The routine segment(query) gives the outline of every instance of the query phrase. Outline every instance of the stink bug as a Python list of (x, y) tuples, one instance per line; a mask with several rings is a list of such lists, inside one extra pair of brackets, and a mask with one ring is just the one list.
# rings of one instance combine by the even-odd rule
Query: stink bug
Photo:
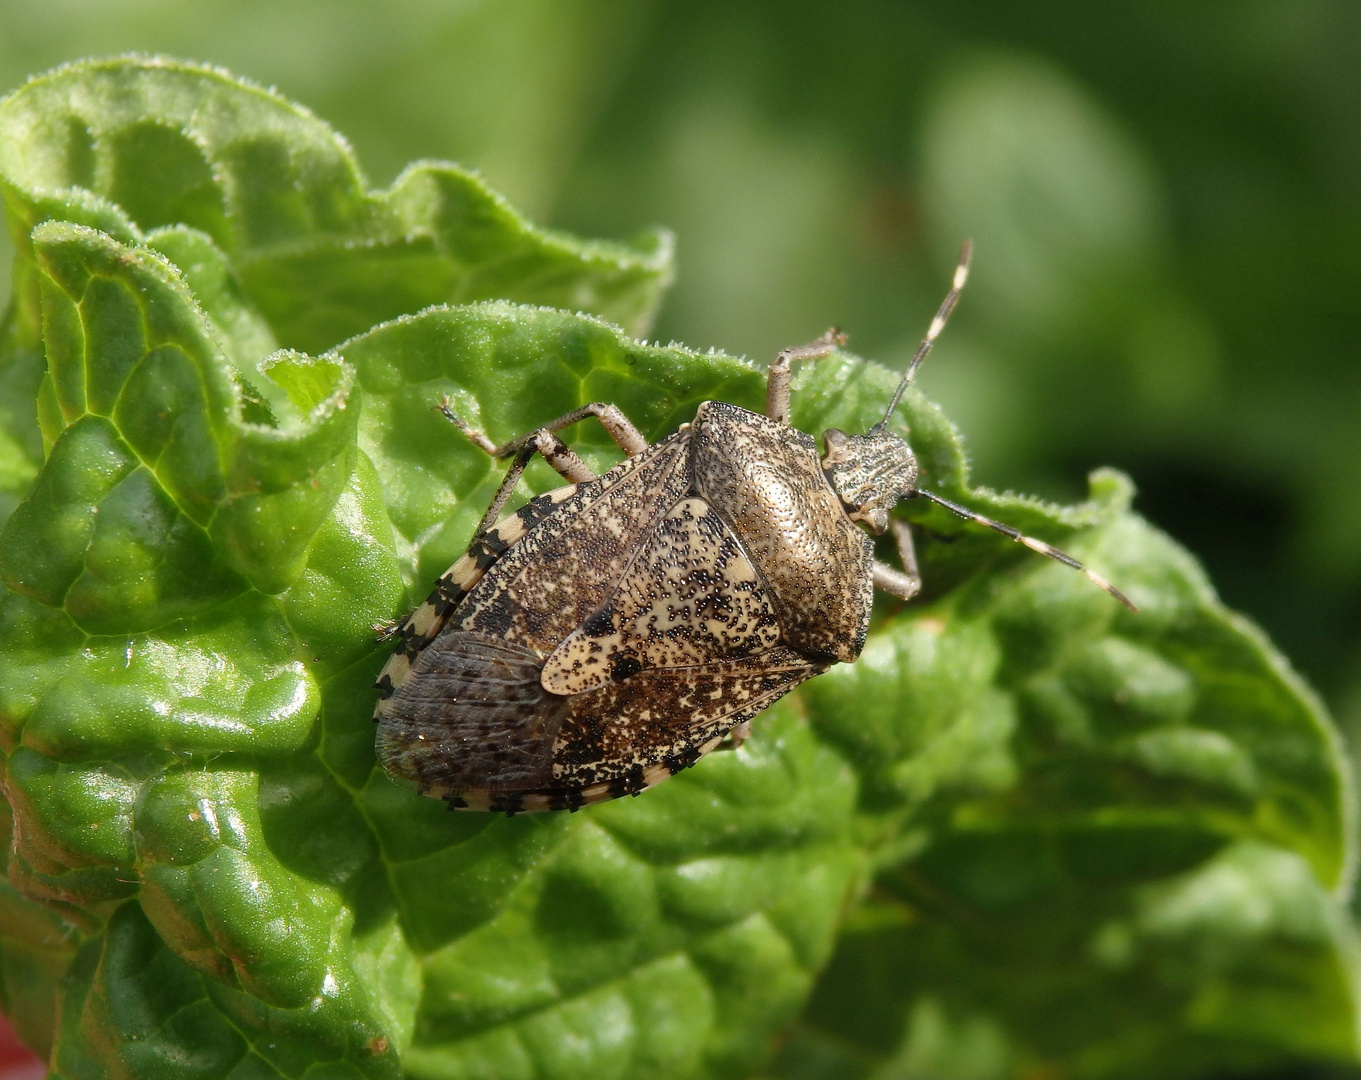
[[(517, 812), (570, 809), (640, 791), (693, 764), (726, 740), (740, 745), (752, 717), (810, 677), (857, 658), (864, 645), (875, 587), (909, 601), (921, 588), (909, 527), (889, 513), (902, 498), (922, 497), (1077, 569), (1129, 607), (1129, 601), (1110, 584), (1063, 552), (920, 488), (915, 455), (886, 424), (956, 303), (967, 276), (971, 248), (966, 244), (950, 290), (880, 421), (862, 436), (828, 429), (821, 457), (812, 437), (789, 426), (790, 362), (826, 356), (845, 340), (833, 330), (809, 345), (782, 351), (769, 368), (765, 415), (720, 402), (703, 402), (692, 421), (651, 446), (615, 406), (592, 403), (500, 446), (441, 406), (474, 444), (511, 465), (463, 557), (439, 578), (427, 602), (384, 633), (398, 642), (377, 682), (377, 753), (388, 772), (459, 809)], [(598, 477), (555, 433), (589, 417), (597, 418), (627, 457)], [(499, 518), (526, 465), (536, 452), (570, 483)], [(877, 536), (892, 529), (902, 569), (874, 561), (873, 541), (862, 525)]]

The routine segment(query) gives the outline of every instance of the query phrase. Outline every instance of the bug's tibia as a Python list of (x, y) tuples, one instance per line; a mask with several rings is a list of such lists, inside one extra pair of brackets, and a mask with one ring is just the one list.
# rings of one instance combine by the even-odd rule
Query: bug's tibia
[(788, 424), (789, 418), (791, 363), (796, 360), (811, 360), (826, 356), (847, 343), (846, 335), (835, 327), (831, 327), (815, 340), (803, 345), (787, 348), (778, 353), (768, 369), (766, 417)]
[(1040, 540), (1023, 534), (1017, 529), (977, 513), (923, 489), (918, 489), (914, 494), (924, 497), (960, 517), (998, 532), (1038, 553), (1081, 572), (1094, 584), (1108, 593), (1130, 610), (1137, 613), (1139, 609), (1128, 597), (1106, 579), (1070, 555)]
[(875, 588), (905, 601), (912, 600), (922, 589), (922, 580), (919, 574), (909, 574), (877, 561), (872, 564), (872, 579)]

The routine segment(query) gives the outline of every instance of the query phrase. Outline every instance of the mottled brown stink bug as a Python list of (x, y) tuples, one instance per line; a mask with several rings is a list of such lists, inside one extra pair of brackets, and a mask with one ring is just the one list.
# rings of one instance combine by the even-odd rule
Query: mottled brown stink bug
[[(875, 586), (908, 601), (921, 586), (908, 525), (889, 516), (903, 498), (922, 497), (1079, 570), (1128, 606), (1123, 594), (1065, 553), (917, 487), (918, 465), (906, 441), (886, 430), (888, 420), (952, 310), (967, 276), (970, 246), (965, 245), (953, 285), (880, 421), (863, 436), (829, 429), (821, 457), (813, 438), (789, 425), (790, 363), (827, 355), (845, 340), (833, 330), (814, 343), (782, 352), (769, 367), (766, 415), (711, 400), (700, 405), (693, 421), (651, 446), (614, 405), (589, 404), (499, 447), (441, 406), (476, 445), (511, 464), (465, 555), (441, 577), (428, 601), (386, 632), (398, 645), (378, 678), (377, 753), (389, 773), (460, 809), (518, 812), (570, 809), (640, 791), (691, 765), (726, 739), (740, 745), (751, 718), (803, 681), (861, 654)], [(596, 417), (627, 457), (598, 477), (554, 433), (589, 417)], [(537, 452), (570, 483), (497, 520), (529, 460)], [(892, 528), (903, 568), (877, 563), (864, 525), (877, 536)]]

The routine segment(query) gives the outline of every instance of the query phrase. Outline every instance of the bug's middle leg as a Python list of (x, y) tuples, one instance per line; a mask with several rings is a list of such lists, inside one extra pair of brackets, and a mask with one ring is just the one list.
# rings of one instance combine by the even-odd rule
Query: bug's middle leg
[[(374, 630), (380, 643), (400, 636), (399, 651), (409, 651), (412, 658), (431, 641), (443, 626), (448, 616), (485, 572), (519, 537), (501, 536), (497, 526), (501, 515), (529, 461), (538, 447), (532, 444), (517, 453), (475, 530), (464, 555), (437, 579), (434, 590), (423, 604), (401, 619), (375, 624)], [(525, 523), (518, 516), (504, 527), (523, 532)], [(389, 693), (393, 682), (389, 679)]]
[[(523, 536), (535, 519), (546, 511), (532, 503), (523, 508), (509, 521), (499, 524), (501, 516), (525, 469), (535, 453), (541, 454), (550, 465), (574, 485), (596, 479), (594, 472), (573, 452), (548, 430), (542, 428), (519, 440), (510, 465), (475, 530), (464, 555), (437, 580), (435, 590), (423, 605), (402, 619), (376, 624), (374, 630), (380, 643), (402, 635), (405, 641), (429, 642), (443, 625), (444, 620), (491, 565)], [(441, 411), (477, 445), (485, 449), (485, 435), (470, 428), (453, 410), (447, 399), (440, 404)]]
[(846, 342), (845, 335), (833, 327), (813, 342), (782, 350), (768, 368), (766, 416), (785, 424), (789, 423), (791, 363), (796, 360), (808, 360), (824, 357)]
[(474, 444), (494, 458), (503, 459), (510, 457), (545, 433), (550, 435), (590, 417), (597, 418), (606, 432), (628, 457), (636, 456), (648, 447), (648, 442), (617, 406), (602, 402), (592, 402), (546, 423), (527, 434), (498, 445), (494, 443), (481, 431), (473, 428), (452, 412), (451, 401), (447, 398), (440, 403), (440, 409)]
[(889, 519), (902, 566), (902, 571), (877, 561), (873, 563), (873, 580), (874, 586), (903, 600), (911, 600), (920, 592), (922, 585), (910, 528), (907, 522), (897, 519)]
[(535, 452), (539, 453), (552, 468), (572, 483), (583, 483), (595, 479), (596, 475), (583, 460), (552, 433), (556, 429), (551, 425), (566, 426), (562, 418), (497, 447), (483, 432), (472, 427), (453, 411), (451, 402), (446, 398), (437, 406), (445, 417), (462, 431), (469, 441), (495, 459), (514, 458), (506, 479), (493, 502), (496, 513), (500, 512), (528, 462)]

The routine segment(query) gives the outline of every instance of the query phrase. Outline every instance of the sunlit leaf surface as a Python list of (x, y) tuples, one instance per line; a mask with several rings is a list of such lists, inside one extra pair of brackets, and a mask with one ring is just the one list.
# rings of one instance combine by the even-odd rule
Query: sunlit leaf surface
[[(1263, 637), (1221, 607), (1190, 556), (1129, 511), (1126, 480), (1094, 473), (1091, 501), (1068, 509), (970, 488), (959, 436), (936, 407), (909, 393), (902, 417), (933, 488), (1068, 548), (1117, 581), (1144, 610), (1131, 615), (1072, 572), (916, 505), (928, 591), (918, 604), (884, 603), (860, 663), (834, 670), (757, 720), (754, 739), (637, 798), (568, 814), (513, 818), (455, 814), (390, 782), (374, 762), (371, 682), (385, 658), (372, 626), (405, 611), (465, 544), (500, 471), (431, 408), (444, 395), (499, 440), (591, 400), (615, 401), (653, 438), (673, 430), (707, 397), (759, 408), (763, 374), (743, 360), (642, 344), (603, 318), (645, 327), (670, 273), (665, 244), (629, 250), (544, 234), (453, 166), (417, 165), (387, 192), (370, 192), (341, 140), (301, 109), (220, 73), (159, 60), (77, 65), (40, 78), (0, 105), (0, 178), (19, 255), (0, 353), (0, 481), (13, 509), (0, 536), (0, 734), (13, 839), (0, 905), (0, 1002), (60, 1078), (400, 1076), (451, 1078), (934, 1075), (1118, 1075), (1357, 1058), (1355, 944), (1338, 905), (1353, 870), (1348, 775), (1327, 717)], [(895, 378), (879, 366), (842, 354), (805, 370), (796, 385), (796, 424), (862, 430), (880, 415)], [(589, 424), (572, 439), (598, 468), (618, 455)], [(555, 483), (540, 465), (528, 488)]]

